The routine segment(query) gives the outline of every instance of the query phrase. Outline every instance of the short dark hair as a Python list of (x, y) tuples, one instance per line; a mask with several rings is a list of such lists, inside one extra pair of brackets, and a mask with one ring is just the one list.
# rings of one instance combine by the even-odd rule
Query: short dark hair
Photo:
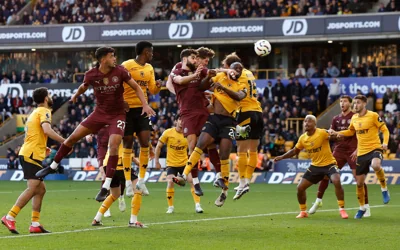
[(39, 87), (41, 88), (36, 88), (33, 92), (33, 99), (36, 104), (40, 104), (44, 103), (46, 97), (48, 97), (48, 89), (44, 87)]
[(179, 120), (181, 118), (181, 114), (179, 113), (175, 115), (175, 121)]
[(153, 47), (152, 43), (151, 43), (147, 41), (141, 41), (137, 43), (135, 49), (136, 55), (141, 55), (143, 53), (144, 49), (148, 48), (152, 48)]
[(346, 95), (343, 95), (339, 98), (342, 99), (346, 99), (351, 103), (352, 102), (352, 98), (350, 96)]
[(100, 62), (101, 59), (109, 53), (114, 53), (115, 51), (116, 50), (111, 47), (100, 47), (96, 50), (95, 55), (95, 56), (98, 62)]
[(211, 49), (206, 47), (201, 47), (197, 49), (198, 54), (198, 58), (199, 57), (203, 59), (208, 58), (213, 58), (215, 56), (215, 52)]
[(194, 49), (189, 48), (187, 49), (182, 50), (181, 55), (180, 53), (180, 57), (181, 61), (184, 57), (188, 57), (193, 54), (197, 56), (198, 56), (198, 52)]
[(358, 100), (357, 99), (362, 101), (366, 103), (367, 103), (367, 97), (363, 95), (358, 95), (354, 97), (354, 100)]
[(227, 66), (231, 67), (230, 66), (231, 64), (237, 62), (241, 63), (241, 60), (239, 56), (237, 56), (236, 52), (234, 52), (226, 56), (222, 62), (224, 65), (226, 62)]

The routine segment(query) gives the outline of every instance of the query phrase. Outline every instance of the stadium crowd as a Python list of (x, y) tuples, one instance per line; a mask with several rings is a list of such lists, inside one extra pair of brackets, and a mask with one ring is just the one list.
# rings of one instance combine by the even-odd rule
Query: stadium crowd
[(71, 0), (36, 0), (31, 12), (24, 10), (22, 15), (18, 14), (22, 7), (26, 5), (26, 0), (18, 0), (4, 1), (4, 0), (0, 2), (2, 8), (0, 12), (1, 22), (4, 25), (14, 24), (17, 25), (36, 25), (57, 24), (80, 23), (105, 23), (129, 21), (138, 10), (142, 7), (142, 0), (119, 0), (103, 1), (97, 0), (91, 1), (85, 0), (81, 1)]
[[(172, 1), (166, 0), (160, 0), (146, 16), (145, 21), (176, 20), (193, 20), (216, 19), (239, 18), (274, 17), (300, 16), (331, 15), (346, 15), (354, 13), (364, 13), (372, 7), (372, 3), (377, 1), (341, 0), (289, 0), (285, 1), (275, 0), (258, 1), (254, 0), (245, 0), (241, 1), (231, 0), (224, 1), (220, 0), (176, 0)], [(384, 11), (393, 11), (397, 10), (395, 5), (388, 4)]]

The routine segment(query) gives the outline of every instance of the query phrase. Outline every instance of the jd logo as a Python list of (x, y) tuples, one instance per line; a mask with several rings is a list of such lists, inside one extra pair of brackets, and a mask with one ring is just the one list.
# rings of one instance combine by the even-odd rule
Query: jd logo
[(284, 20), (283, 24), (282, 29), (284, 36), (285, 36), (306, 35), (308, 28), (308, 24), (306, 19), (291, 19), (287, 20)]
[(193, 33), (193, 27), (191, 23), (171, 23), (169, 26), (168, 34), (170, 39), (189, 39), (192, 37)]
[(83, 42), (85, 38), (85, 28), (82, 26), (66, 26), (68, 27), (64, 27), (62, 33), (62, 38), (63, 42)]
[(13, 98), (14, 98), (17, 96), (19, 96), (21, 98), (23, 98), (23, 95), (24, 91), (21, 85), (22, 84), (1, 84), (0, 87), (0, 94), (3, 94), (4, 96), (8, 96), (10, 93)]

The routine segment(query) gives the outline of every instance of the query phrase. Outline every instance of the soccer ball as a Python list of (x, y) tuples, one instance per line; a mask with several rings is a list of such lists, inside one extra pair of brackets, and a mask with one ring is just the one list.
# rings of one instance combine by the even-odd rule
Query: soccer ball
[(260, 56), (266, 56), (270, 54), (272, 47), (271, 49), (271, 44), (266, 40), (258, 40), (254, 45), (254, 49), (257, 55)]

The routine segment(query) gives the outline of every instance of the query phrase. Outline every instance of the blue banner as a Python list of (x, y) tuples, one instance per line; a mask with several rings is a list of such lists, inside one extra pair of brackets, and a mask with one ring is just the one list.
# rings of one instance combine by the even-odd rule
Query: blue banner
[[(342, 94), (353, 96), (357, 95), (357, 90), (361, 90), (364, 95), (368, 94), (370, 88), (373, 89), (378, 98), (382, 98), (387, 88), (391, 88), (392, 90), (395, 88), (400, 89), (400, 77), (370, 77), (354, 78), (351, 77), (347, 78), (338, 78), (342, 87)], [(257, 80), (258, 91), (262, 94), (264, 89), (267, 85), (268, 81), (272, 81), (272, 86), (274, 86), (276, 82), (276, 79), (269, 80)], [(316, 87), (319, 83), (321, 78), (311, 78), (311, 83)], [(332, 83), (334, 78), (322, 78), (327, 86), (329, 87), (329, 84)], [(301, 77), (299, 80), (303, 87), (304, 87), (307, 79)], [(288, 83), (289, 79), (282, 79), (281, 81), (285, 87)]]

